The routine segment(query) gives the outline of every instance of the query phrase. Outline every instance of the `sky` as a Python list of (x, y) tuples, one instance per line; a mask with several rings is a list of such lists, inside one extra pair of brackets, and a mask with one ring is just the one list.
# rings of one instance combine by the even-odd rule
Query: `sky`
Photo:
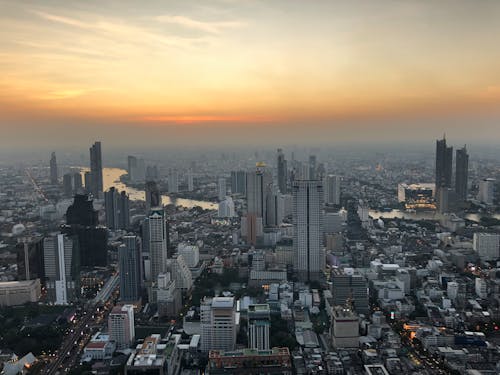
[(133, 1), (129, 0), (46, 1), (0, 0), (0, 146), (5, 149), (25, 147), (80, 147), (98, 139), (116, 147), (135, 145), (151, 146), (192, 144), (260, 144), (362, 142), (405, 142), (433, 140), (446, 132), (449, 138), (459, 141), (488, 142), (500, 139), (500, 2), (495, 0), (388, 1), (246, 0)]

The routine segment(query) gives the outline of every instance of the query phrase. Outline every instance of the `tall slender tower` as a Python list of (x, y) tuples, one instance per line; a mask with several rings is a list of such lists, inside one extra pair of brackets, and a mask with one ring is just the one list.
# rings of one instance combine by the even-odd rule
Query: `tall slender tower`
[(103, 192), (103, 182), (102, 163), (101, 142), (96, 141), (90, 149), (90, 166), (91, 178), (90, 176), (91, 187), (90, 192), (97, 198), (102, 198)]
[(456, 163), (455, 184), (455, 188), (457, 199), (462, 202), (465, 202), (467, 199), (468, 171), (468, 166), (469, 156), (466, 149), (466, 145), (461, 149), (456, 149)]
[(150, 211), (152, 208), (161, 207), (162, 203), (160, 192), (157, 183), (154, 181), (147, 181), (145, 185), (145, 193), (146, 211), (146, 215), (149, 215)]
[(298, 273), (300, 280), (308, 282), (319, 279), (321, 272), (324, 267), (324, 254), (321, 247), (322, 237), (322, 229), (323, 219), (322, 215), (323, 195), (323, 187), (321, 181), (313, 180), (296, 180), (293, 184), (293, 215), (294, 235), (293, 242), (295, 257), (295, 269)]
[(309, 158), (309, 179), (312, 180), (316, 180), (317, 178), (317, 164), (316, 155), (310, 155)]
[(329, 205), (340, 205), (340, 177), (335, 175), (330, 174), (325, 177), (324, 187), (325, 191), (325, 203)]
[(280, 147), (277, 151), (277, 169), (278, 187), (280, 191), (282, 194), (286, 194), (288, 189), (287, 188), (287, 160), (286, 160), (282, 149)]
[(55, 152), (52, 152), (51, 154), (50, 165), (50, 181), (52, 185), (56, 185), (58, 182), (58, 173), (56, 157)]
[(263, 223), (266, 219), (266, 195), (268, 190), (268, 186), (272, 184), (272, 175), (266, 167), (264, 163), (257, 163), (257, 167), (256, 171), (247, 173), (246, 180), (247, 214), (246, 212), (246, 231), (247, 243), (255, 245), (257, 236), (262, 232)]
[(452, 174), (453, 152), (453, 147), (447, 147), (446, 140), (444, 136), (443, 139), (436, 141), (436, 160), (435, 177), (436, 191), (440, 188), (451, 188), (452, 184)]
[(138, 236), (129, 235), (123, 237), (124, 244), (119, 247), (118, 251), (120, 278), (120, 300), (134, 302), (139, 300), (142, 276), (141, 275), (141, 242)]
[(149, 231), (149, 247), (151, 266), (151, 280), (156, 281), (160, 273), (166, 272), (168, 253), (168, 229), (164, 210), (157, 207), (151, 211), (148, 219)]

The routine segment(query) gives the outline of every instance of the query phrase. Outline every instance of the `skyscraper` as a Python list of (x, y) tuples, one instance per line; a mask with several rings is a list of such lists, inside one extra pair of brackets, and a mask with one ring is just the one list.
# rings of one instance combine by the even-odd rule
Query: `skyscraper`
[(282, 194), (286, 194), (288, 190), (287, 181), (287, 160), (286, 160), (282, 149), (280, 147), (277, 151), (277, 171), (278, 187), (280, 191)]
[(453, 147), (447, 147), (446, 140), (443, 136), (443, 140), (436, 140), (436, 159), (435, 176), (436, 192), (440, 187), (445, 187), (450, 188), (452, 185), (452, 174), (453, 152)]
[(73, 184), (73, 174), (68, 173), (63, 175), (63, 188), (64, 194), (66, 197), (70, 197), (72, 196), (74, 191)]
[(134, 313), (134, 305), (128, 305), (118, 306), (113, 307), (113, 308), (108, 317), (108, 329), (110, 340), (116, 341), (117, 349), (124, 349), (129, 347), (133, 342), (135, 338)]
[(167, 264), (168, 253), (168, 229), (164, 210), (161, 207), (156, 209), (152, 209), (151, 213), (148, 218), (149, 230), (149, 248), (151, 264), (151, 280), (156, 281), (160, 273), (165, 273)]
[(58, 173), (56, 157), (55, 152), (52, 152), (50, 162), (50, 181), (52, 185), (54, 185), (58, 184)]
[(468, 176), (468, 166), (469, 156), (466, 149), (466, 145), (461, 149), (456, 149), (456, 163), (455, 184), (455, 188), (457, 199), (462, 202), (467, 201)]
[(113, 186), (104, 194), (105, 200), (106, 224), (108, 228), (113, 230), (120, 229), (127, 229), (130, 223), (129, 202), (129, 198), (125, 191), (119, 193)]
[(323, 187), (321, 181), (311, 180), (298, 180), (293, 182), (293, 214), (294, 236), (293, 241), (295, 257), (295, 269), (298, 273), (300, 280), (308, 282), (319, 279), (324, 265), (324, 254), (321, 247), (322, 239), (322, 219)]
[(268, 304), (254, 304), (248, 306), (248, 345), (250, 349), (265, 350), (270, 350), (270, 327), (271, 323), (270, 314), (270, 308)]
[(123, 301), (134, 302), (138, 300), (140, 296), (141, 283), (142, 279), (141, 272), (141, 241), (139, 237), (131, 235), (122, 237), (124, 244), (119, 247), (118, 254), (120, 277), (120, 300)]
[(145, 193), (146, 211), (146, 215), (149, 215), (150, 211), (154, 208), (161, 207), (162, 204), (160, 192), (157, 183), (154, 181), (147, 181), (145, 185)]
[(231, 191), (233, 195), (236, 194), (245, 195), (246, 193), (246, 172), (244, 171), (232, 171), (231, 174)]
[(169, 193), (178, 193), (179, 191), (179, 178), (177, 170), (171, 170), (168, 177), (168, 189)]
[(48, 300), (56, 304), (65, 305), (74, 301), (79, 293), (79, 273), (80, 269), (79, 264), (79, 255), (73, 240), (63, 234), (59, 234), (54, 236), (46, 237), (43, 244), (44, 252), (44, 263)]
[(218, 180), (218, 186), (217, 184), (218, 190), (218, 198), (219, 202), (225, 199), (226, 195), (226, 178), (224, 177), (219, 177)]
[(350, 268), (348, 273), (341, 269), (334, 269), (331, 276), (332, 286), (333, 304), (343, 306), (350, 303), (358, 314), (367, 314), (369, 311), (369, 304), (368, 281), (360, 274)]
[(101, 142), (97, 141), (92, 146), (90, 149), (90, 165), (91, 179), (90, 177), (91, 187), (90, 192), (97, 198), (102, 198), (103, 192), (103, 182), (102, 163)]
[(136, 181), (137, 177), (137, 171), (138, 165), (137, 158), (134, 156), (129, 155), (127, 158), (127, 168), (129, 181), (134, 182)]
[(317, 174), (316, 156), (314, 155), (310, 155), (309, 158), (309, 180), (316, 180), (317, 178)]
[(324, 187), (325, 191), (325, 204), (330, 205), (340, 205), (340, 177), (335, 175), (330, 174), (325, 177)]
[(33, 239), (29, 238), (25, 238), (17, 244), (17, 264), (18, 280), (31, 280), (39, 278), (42, 285), (45, 285), (44, 258), (43, 249), (43, 242), (42, 238), (37, 238)]
[(266, 167), (264, 163), (257, 163), (257, 171), (247, 172), (246, 177), (246, 193), (247, 201), (246, 224), (246, 231), (247, 243), (255, 245), (257, 240), (257, 233), (262, 232), (262, 228), (258, 228), (266, 221), (266, 194), (268, 190), (268, 186), (272, 184), (272, 175)]
[(82, 192), (83, 183), (82, 182), (82, 177), (81, 173), (77, 172), (73, 175), (74, 194), (81, 194)]
[(204, 299), (201, 303), (200, 309), (201, 337), (201, 350), (207, 352), (210, 350), (224, 350), (229, 351), (235, 349), (236, 342), (237, 328), (236, 311), (234, 297), (216, 297)]

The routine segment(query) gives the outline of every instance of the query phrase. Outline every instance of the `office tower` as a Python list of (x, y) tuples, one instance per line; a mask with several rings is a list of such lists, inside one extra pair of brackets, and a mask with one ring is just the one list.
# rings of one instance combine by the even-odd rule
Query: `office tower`
[(73, 184), (73, 175), (69, 173), (63, 175), (63, 188), (64, 194), (66, 197), (70, 197), (72, 196), (74, 191)]
[(80, 263), (82, 267), (105, 267), (107, 264), (107, 238), (108, 234), (106, 228), (99, 226), (98, 221), (98, 213), (93, 207), (93, 200), (87, 195), (76, 194), (72, 205), (68, 207), (66, 214), (66, 225), (62, 229), (65, 234), (77, 237), (79, 251), (80, 253)]
[(277, 171), (278, 187), (280, 191), (282, 194), (286, 194), (288, 191), (288, 187), (287, 164), (287, 160), (286, 160), (282, 149), (280, 147), (277, 151)]
[(310, 155), (309, 158), (309, 173), (308, 179), (311, 180), (316, 180), (317, 178), (317, 173), (316, 156), (314, 155)]
[(137, 176), (138, 172), (137, 167), (138, 169), (138, 162), (136, 157), (134, 156), (129, 155), (127, 158), (127, 169), (129, 181), (133, 182), (137, 181)]
[(81, 173), (78, 172), (73, 174), (73, 180), (74, 194), (81, 194), (82, 192), (83, 185), (82, 182), (82, 177)]
[(86, 194), (90, 194), (91, 193), (92, 185), (92, 176), (90, 171), (88, 171), (84, 173), (84, 177), (85, 191)]
[(247, 201), (246, 224), (246, 233), (247, 243), (254, 245), (257, 243), (257, 234), (262, 232), (262, 225), (266, 219), (266, 195), (268, 186), (272, 184), (272, 175), (266, 167), (264, 163), (257, 163), (257, 167), (255, 172), (248, 172), (246, 176), (246, 195)]
[(41, 285), (45, 285), (44, 255), (43, 250), (43, 238), (37, 238), (33, 239), (29, 238), (22, 238), (16, 247), (17, 253), (17, 266), (18, 280), (29, 280), (40, 279)]
[(237, 330), (239, 323), (237, 320), (234, 297), (215, 297), (213, 298), (205, 298), (201, 303), (200, 309), (201, 337), (201, 351), (206, 352), (210, 350), (224, 350), (228, 351), (235, 350)]
[(135, 338), (134, 313), (134, 305), (123, 305), (121, 306), (115, 306), (110, 313), (108, 319), (108, 331), (110, 340), (115, 341), (117, 349), (126, 349), (134, 342)]
[(175, 281), (171, 279), (171, 276), (169, 272), (159, 274), (154, 292), (156, 295), (156, 299), (158, 310), (159, 317), (170, 317), (177, 318), (179, 313), (182, 308), (182, 297), (181, 292), (178, 288), (177, 290)]
[(57, 185), (58, 183), (58, 171), (56, 157), (55, 152), (52, 152), (50, 162), (50, 183), (53, 185)]
[(161, 195), (157, 184), (155, 181), (147, 181), (145, 185), (145, 193), (146, 211), (146, 215), (149, 215), (151, 209), (161, 207), (162, 205)]
[(155, 281), (160, 273), (166, 272), (166, 268), (168, 255), (167, 241), (168, 231), (166, 219), (164, 210), (161, 208), (152, 209), (152, 210), (148, 218), (149, 230), (149, 249), (151, 264), (151, 280)]
[(335, 175), (330, 174), (325, 177), (324, 181), (325, 197), (324, 195), (325, 200), (325, 204), (330, 205), (340, 205), (340, 177)]
[(176, 254), (172, 258), (167, 260), (167, 268), (176, 284), (176, 288), (183, 292), (189, 292), (192, 288), (193, 284), (192, 279), (192, 274), (182, 255)]
[(232, 198), (233, 197), (227, 196), (224, 200), (219, 203), (218, 212), (218, 216), (222, 218), (231, 218), (236, 216), (234, 202)]
[(436, 140), (436, 153), (435, 176), (435, 180), (436, 190), (442, 187), (446, 187), (450, 188), (452, 185), (452, 174), (453, 152), (453, 147), (447, 147), (446, 140), (443, 136), (443, 140)]
[(63, 234), (56, 235), (44, 238), (43, 246), (44, 256), (44, 267), (46, 280), (47, 294), (48, 301), (60, 305), (65, 305), (75, 301), (79, 293), (79, 269), (79, 254), (73, 240)]
[(455, 188), (457, 200), (464, 203), (467, 199), (468, 177), (468, 166), (469, 156), (466, 149), (466, 145), (461, 149), (456, 149), (456, 159)]
[(232, 171), (231, 174), (231, 191), (234, 196), (234, 194), (245, 195), (246, 193), (246, 172), (244, 171)]
[(170, 170), (170, 172), (168, 178), (168, 189), (169, 193), (178, 193), (179, 191), (179, 183), (178, 172), (175, 170)]
[(277, 227), (282, 223), (284, 215), (284, 202), (283, 195), (279, 191), (278, 187), (274, 185), (267, 185), (266, 202), (266, 217), (264, 223), (266, 227)]
[(199, 262), (199, 247), (195, 245), (191, 245), (186, 243), (180, 243), (177, 248), (177, 254), (182, 255), (188, 267), (191, 268), (197, 267)]
[(253, 304), (248, 306), (248, 345), (250, 349), (265, 350), (270, 350), (270, 327), (271, 323), (270, 314), (270, 308), (268, 304)]
[(102, 198), (103, 190), (103, 182), (102, 163), (101, 142), (97, 141), (91, 146), (90, 150), (90, 159), (91, 187), (90, 191), (97, 199)]
[(309, 180), (300, 180), (293, 183), (293, 214), (294, 236), (293, 241), (295, 256), (295, 269), (298, 274), (301, 281), (309, 282), (313, 280), (318, 280), (324, 267), (324, 254), (321, 247), (322, 239), (322, 219), (323, 189), (321, 181)]
[(332, 345), (334, 349), (353, 348), (359, 348), (359, 318), (357, 314), (348, 307), (344, 306), (334, 306), (332, 313), (332, 320), (331, 329)]
[(139, 300), (140, 296), (142, 279), (141, 268), (141, 241), (139, 237), (131, 235), (123, 236), (123, 244), (118, 249), (118, 254), (120, 282), (120, 300), (123, 301), (134, 302)]
[(188, 171), (187, 178), (187, 188), (189, 192), (194, 191), (194, 179), (192, 171)]
[(500, 235), (491, 233), (474, 233), (473, 240), (473, 248), (477, 253), (482, 261), (495, 261), (499, 259), (500, 255)]
[(352, 269), (347, 269), (347, 273), (344, 269), (334, 269), (331, 275), (333, 304), (343, 306), (349, 303), (352, 304), (353, 309), (359, 314), (369, 314), (368, 284), (366, 279), (360, 274)]
[(112, 186), (104, 195), (105, 201), (106, 223), (107, 227), (112, 230), (121, 229), (127, 229), (130, 224), (129, 198), (125, 191), (120, 193)]
[(480, 181), (479, 180), (479, 185), (478, 200), (483, 203), (487, 205), (493, 205), (494, 197), (494, 187), (495, 179), (489, 178), (488, 178)]
[(218, 190), (218, 198), (219, 202), (225, 199), (226, 195), (226, 178), (222, 177), (219, 177), (218, 180), (218, 186), (217, 184)]

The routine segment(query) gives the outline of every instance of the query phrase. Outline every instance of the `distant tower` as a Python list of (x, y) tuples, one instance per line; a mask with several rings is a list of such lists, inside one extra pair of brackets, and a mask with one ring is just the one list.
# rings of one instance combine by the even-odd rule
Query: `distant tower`
[(218, 198), (219, 202), (225, 199), (226, 195), (226, 178), (222, 177), (219, 177), (218, 180), (218, 186), (217, 184), (218, 190)]
[(64, 195), (67, 197), (72, 197), (74, 192), (73, 183), (73, 174), (68, 173), (63, 175), (63, 187)]
[(139, 237), (130, 235), (123, 238), (124, 244), (118, 248), (118, 253), (120, 277), (120, 300), (123, 301), (134, 302), (139, 300), (140, 296), (141, 282), (142, 278), (141, 273), (141, 241)]
[(97, 141), (92, 146), (90, 149), (90, 165), (91, 179), (90, 177), (91, 187), (90, 192), (97, 198), (102, 198), (103, 192), (103, 178), (102, 163), (101, 142)]
[(125, 191), (119, 193), (113, 186), (108, 191), (104, 193), (105, 203), (106, 220), (106, 224), (108, 228), (113, 230), (120, 229), (127, 229), (130, 223), (129, 202), (129, 198)]
[(287, 183), (287, 160), (286, 160), (282, 149), (280, 147), (277, 151), (277, 167), (278, 187), (279, 189), (282, 194), (286, 194), (288, 190)]
[(127, 160), (128, 168), (128, 175), (129, 181), (134, 182), (137, 180), (138, 170), (138, 162), (136, 157), (134, 156), (128, 156)]
[(256, 171), (246, 173), (246, 195), (247, 199), (246, 228), (247, 243), (255, 245), (256, 243), (256, 239), (262, 231), (263, 222), (266, 218), (266, 194), (268, 190), (268, 186), (272, 184), (272, 175), (263, 163), (258, 163)]
[(55, 152), (52, 152), (50, 162), (50, 181), (52, 185), (57, 185), (58, 183), (58, 173), (56, 157)]
[(453, 147), (447, 147), (446, 140), (444, 137), (442, 140), (436, 140), (436, 158), (435, 179), (436, 189), (442, 187), (446, 187), (450, 188), (452, 184), (452, 174), (453, 152)]
[(324, 187), (325, 191), (325, 204), (332, 205), (340, 205), (340, 177), (335, 175), (330, 174), (325, 177)]
[(246, 172), (244, 171), (232, 171), (231, 174), (231, 192), (233, 195), (236, 194), (245, 195), (246, 193)]
[(295, 269), (298, 273), (300, 280), (308, 282), (319, 279), (322, 270), (324, 266), (324, 257), (321, 246), (322, 240), (322, 223), (323, 187), (321, 181), (311, 180), (299, 180), (293, 182), (293, 216), (294, 234), (293, 243), (295, 255)]
[(316, 180), (317, 178), (317, 165), (316, 156), (314, 155), (310, 155), (309, 158), (309, 179), (312, 180)]
[(193, 172), (190, 170), (189, 169), (187, 176), (187, 188), (189, 192), (194, 191), (194, 181)]
[(179, 181), (178, 172), (175, 170), (171, 170), (168, 177), (168, 189), (169, 193), (178, 193), (179, 191)]
[(146, 211), (146, 215), (149, 215), (149, 213), (152, 208), (161, 207), (162, 204), (160, 192), (157, 183), (154, 181), (147, 181), (145, 187), (145, 193)]
[(74, 173), (73, 177), (74, 187), (74, 194), (81, 194), (82, 192), (83, 185), (82, 181), (82, 177), (81, 173), (77, 172), (78, 173)]
[(466, 145), (461, 149), (456, 149), (456, 165), (455, 184), (455, 188), (457, 199), (462, 202), (465, 202), (467, 199), (468, 171), (468, 166), (469, 156), (466, 149)]

